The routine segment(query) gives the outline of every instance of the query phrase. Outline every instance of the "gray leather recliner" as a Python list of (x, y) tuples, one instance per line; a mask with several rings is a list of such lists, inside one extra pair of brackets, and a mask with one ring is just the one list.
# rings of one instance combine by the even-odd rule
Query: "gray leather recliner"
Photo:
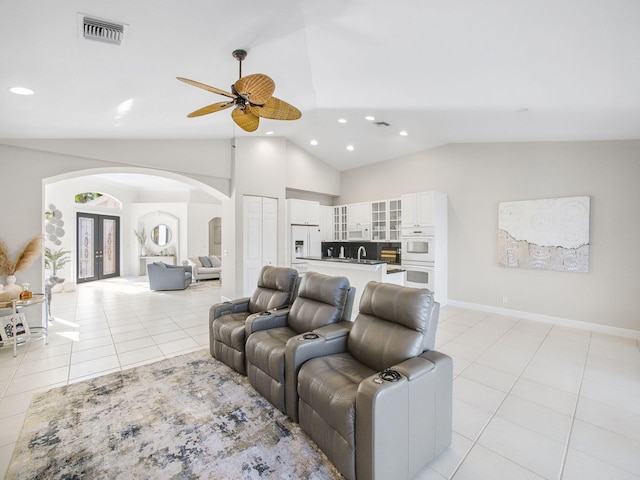
[(284, 413), (290, 415), (293, 420), (297, 420), (297, 408), (289, 409), (289, 405), (297, 406), (296, 378), (300, 366), (306, 359), (303, 354), (298, 355), (296, 349), (298, 342), (297, 337), (302, 334), (314, 335), (311, 332), (319, 328), (339, 322), (344, 322), (350, 318), (355, 291), (346, 277), (325, 275), (314, 272), (307, 272), (302, 278), (298, 293), (289, 311), (276, 312), (272, 316), (254, 315), (247, 319), (247, 340), (246, 345), (247, 375), (252, 386), (263, 396)]
[(264, 266), (261, 271), (258, 280), (256, 289), (251, 297), (246, 297), (213, 305), (210, 310), (209, 322), (210, 352), (213, 357), (221, 361), (241, 374), (246, 374), (245, 351), (245, 324), (248, 317), (259, 312), (288, 308), (293, 300), (299, 281), (298, 275), (295, 269), (283, 267)]
[(433, 350), (439, 307), (429, 290), (410, 288), (369, 281), (362, 295), (359, 314), (353, 323), (341, 329), (317, 330), (320, 338), (306, 340), (299, 336), (300, 349), (306, 349), (312, 357), (315, 351), (335, 353), (310, 359), (300, 367), (298, 376), (299, 422), (302, 428), (326, 454), (348, 480), (387, 479), (409, 479), (450, 445), (452, 437), (452, 397), (453, 371), (451, 358)]

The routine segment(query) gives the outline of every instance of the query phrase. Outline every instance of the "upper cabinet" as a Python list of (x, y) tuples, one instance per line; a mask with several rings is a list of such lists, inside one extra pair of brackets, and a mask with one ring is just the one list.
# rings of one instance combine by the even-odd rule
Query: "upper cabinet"
[(422, 192), (418, 193), (408, 194), (402, 195), (401, 199), (402, 203), (402, 227), (409, 227), (428, 226), (434, 224), (434, 192)]
[(289, 222), (289, 224), (302, 225), (320, 225), (320, 206), (319, 202), (294, 199), (287, 199), (287, 207)]
[(444, 193), (433, 191), (402, 195), (402, 227), (405, 228), (446, 225), (447, 198)]
[(400, 241), (401, 237), (402, 207), (402, 203), (401, 199), (393, 199), (388, 201), (389, 223), (389, 241)]
[(347, 220), (348, 240), (366, 240), (370, 239), (371, 218), (371, 203), (360, 203), (358, 204), (351, 204), (347, 206)]
[(388, 238), (388, 201), (374, 201), (371, 205), (371, 241), (386, 241)]
[(330, 242), (334, 239), (333, 234), (334, 225), (333, 224), (333, 217), (334, 207), (320, 205), (320, 228), (322, 237), (322, 241)]
[(401, 233), (402, 203), (400, 199), (393, 199), (389, 200), (375, 201), (371, 203), (371, 241), (390, 241), (395, 242), (400, 241)]
[(347, 241), (347, 205), (342, 205), (333, 207), (333, 241)]

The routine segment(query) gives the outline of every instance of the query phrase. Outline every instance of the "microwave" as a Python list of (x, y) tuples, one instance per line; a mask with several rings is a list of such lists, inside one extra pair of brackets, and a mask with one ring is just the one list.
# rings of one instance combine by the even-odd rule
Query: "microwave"
[(367, 228), (356, 228), (358, 229), (348, 230), (347, 235), (347, 240), (351, 241), (356, 240), (369, 240), (369, 229)]

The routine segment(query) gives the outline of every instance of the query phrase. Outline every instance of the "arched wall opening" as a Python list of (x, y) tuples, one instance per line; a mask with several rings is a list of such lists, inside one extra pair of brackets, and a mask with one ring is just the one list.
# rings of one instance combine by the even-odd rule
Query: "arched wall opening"
[[(49, 177), (43, 179), (43, 209), (53, 202), (67, 220), (67, 234), (55, 248), (70, 251), (72, 260), (59, 275), (65, 278), (67, 282), (76, 282), (77, 250), (75, 219), (79, 212), (113, 215), (120, 219), (120, 276), (140, 276), (141, 252), (137, 234), (142, 226), (147, 229), (148, 246), (154, 254), (174, 254), (176, 265), (186, 261), (188, 257), (209, 254), (211, 218), (219, 218), (221, 227), (223, 212), (223, 205), (230, 200), (225, 194), (207, 184), (179, 174), (148, 168), (115, 167), (111, 168), (95, 168), (75, 171)], [(149, 237), (154, 226), (150, 222), (160, 215), (173, 219), (171, 224), (176, 225), (171, 245), (156, 248)], [(123, 207), (119, 210), (90, 205), (75, 204), (75, 194), (85, 191), (97, 191), (109, 194), (122, 203)], [(45, 277), (51, 273), (45, 271)]]

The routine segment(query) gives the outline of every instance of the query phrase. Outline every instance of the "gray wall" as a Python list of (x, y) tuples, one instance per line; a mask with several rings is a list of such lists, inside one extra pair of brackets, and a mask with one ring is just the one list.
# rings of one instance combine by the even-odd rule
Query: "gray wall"
[[(347, 203), (396, 197), (411, 192), (437, 190), (447, 193), (449, 205), (449, 294), (451, 301), (521, 311), (547, 316), (640, 331), (640, 316), (636, 304), (640, 250), (637, 243), (640, 233), (640, 140), (622, 141), (561, 143), (474, 144), (449, 145), (406, 157), (344, 172), (341, 178), (342, 195), (336, 203)], [(588, 194), (591, 198), (590, 246), (591, 250), (590, 273), (584, 274), (506, 268), (498, 267), (496, 256), (497, 208), (500, 201), (561, 197)], [(504, 296), (508, 296), (508, 304), (501, 303)]]

